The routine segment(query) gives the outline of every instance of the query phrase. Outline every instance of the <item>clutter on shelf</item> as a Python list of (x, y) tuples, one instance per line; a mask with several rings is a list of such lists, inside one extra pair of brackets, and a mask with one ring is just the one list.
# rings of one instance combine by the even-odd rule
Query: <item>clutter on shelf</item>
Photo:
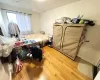
[(58, 23), (62, 24), (66, 24), (70, 23), (77, 24), (85, 24), (90, 26), (94, 26), (95, 24), (93, 20), (85, 19), (83, 18), (83, 14), (82, 16), (78, 15), (76, 18), (72, 18), (72, 19), (68, 17), (63, 17), (59, 19), (58, 19), (54, 22), (56, 23), (60, 24)]
[(61, 18), (56, 20), (55, 23), (64, 23), (62, 24), (67, 23), (65, 24), (69, 23), (73, 23), (71, 21), (71, 18), (67, 17), (63, 17)]

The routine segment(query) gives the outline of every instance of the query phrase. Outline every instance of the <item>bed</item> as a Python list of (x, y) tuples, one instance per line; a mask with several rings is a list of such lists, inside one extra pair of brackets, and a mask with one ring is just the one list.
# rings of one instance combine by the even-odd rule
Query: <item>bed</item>
[(27, 35), (26, 34), (25, 39), (33, 40), (38, 43), (38, 42), (42, 44), (43, 47), (47, 41), (48, 43), (49, 37), (49, 35), (38, 33), (37, 34), (33, 34)]

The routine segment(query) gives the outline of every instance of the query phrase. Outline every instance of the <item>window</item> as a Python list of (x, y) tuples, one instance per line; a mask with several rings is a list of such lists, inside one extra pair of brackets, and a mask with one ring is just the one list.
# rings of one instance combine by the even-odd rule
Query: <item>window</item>
[(21, 32), (21, 34), (28, 34), (32, 32), (31, 29), (32, 31), (31, 26), (31, 15), (23, 13), (19, 13), (7, 12), (7, 14), (9, 22), (13, 22), (17, 24)]
[(9, 22), (13, 22), (17, 24), (16, 15), (17, 14), (11, 13), (7, 13), (8, 18)]

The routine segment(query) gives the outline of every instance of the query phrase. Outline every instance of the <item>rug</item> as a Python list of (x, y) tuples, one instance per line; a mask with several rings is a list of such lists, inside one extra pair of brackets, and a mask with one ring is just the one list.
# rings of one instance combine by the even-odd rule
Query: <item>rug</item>
[(78, 70), (85, 75), (92, 79), (93, 79), (93, 65), (81, 59), (80, 60), (80, 61), (78, 65)]

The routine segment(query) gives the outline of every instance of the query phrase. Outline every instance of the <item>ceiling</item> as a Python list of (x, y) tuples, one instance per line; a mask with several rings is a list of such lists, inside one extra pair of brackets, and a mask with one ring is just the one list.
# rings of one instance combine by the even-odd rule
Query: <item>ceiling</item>
[(38, 12), (42, 12), (55, 8), (68, 4), (69, 4), (80, 0), (0, 0), (0, 3), (7, 4), (12, 6), (26, 9)]

